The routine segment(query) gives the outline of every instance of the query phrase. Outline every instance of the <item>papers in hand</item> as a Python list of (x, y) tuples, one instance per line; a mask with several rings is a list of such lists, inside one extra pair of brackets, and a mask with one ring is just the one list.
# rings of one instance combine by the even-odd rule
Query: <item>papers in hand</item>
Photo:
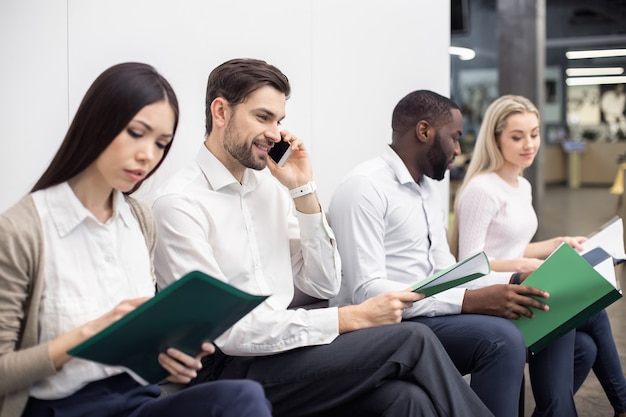
[(550, 294), (550, 299), (538, 299), (549, 305), (549, 311), (543, 311), (530, 308), (536, 315), (533, 319), (523, 316), (512, 322), (520, 329), (529, 350), (533, 353), (540, 351), (553, 341), (573, 329), (588, 318), (622, 297), (622, 292), (617, 286), (612, 258), (610, 254), (601, 248), (590, 249), (582, 256), (566, 243), (562, 243), (522, 284), (542, 289)]
[(469, 257), (454, 264), (448, 268), (437, 273), (429, 277), (410, 287), (413, 292), (422, 293), (427, 297), (460, 285), (490, 273), (490, 263), (485, 253), (481, 251)]
[(589, 235), (587, 240), (582, 245), (584, 249), (580, 253), (583, 255), (596, 248), (601, 247), (613, 257), (615, 265), (626, 261), (626, 256), (624, 247), (623, 232), (623, 221), (617, 215), (608, 222), (603, 225), (595, 232)]

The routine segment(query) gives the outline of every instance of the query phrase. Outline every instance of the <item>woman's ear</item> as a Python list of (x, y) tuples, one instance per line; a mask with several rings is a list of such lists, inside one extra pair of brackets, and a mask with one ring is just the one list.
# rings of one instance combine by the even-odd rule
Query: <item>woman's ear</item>
[(216, 97), (213, 101), (210, 106), (212, 118), (213, 118), (213, 125), (221, 127), (225, 126), (228, 115), (229, 107), (228, 103), (225, 99), (221, 97)]
[(419, 141), (425, 143), (427, 143), (432, 135), (431, 131), (432, 127), (431, 126), (427, 121), (421, 120), (416, 124), (415, 131), (416, 129), (416, 136)]

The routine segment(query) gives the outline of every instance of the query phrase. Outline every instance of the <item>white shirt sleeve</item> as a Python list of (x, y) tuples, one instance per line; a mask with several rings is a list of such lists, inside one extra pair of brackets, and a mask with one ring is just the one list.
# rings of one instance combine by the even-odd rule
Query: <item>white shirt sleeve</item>
[(291, 260), (295, 283), (298, 288), (310, 296), (322, 299), (328, 299), (334, 297), (339, 291), (341, 280), (341, 263), (334, 234), (329, 225), (323, 212), (316, 214), (304, 214), (296, 211), (297, 224), (289, 226)]

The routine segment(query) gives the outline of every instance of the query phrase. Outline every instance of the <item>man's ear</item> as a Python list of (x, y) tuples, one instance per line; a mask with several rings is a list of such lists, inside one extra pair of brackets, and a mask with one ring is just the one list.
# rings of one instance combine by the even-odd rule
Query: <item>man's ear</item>
[(431, 125), (426, 121), (424, 120), (420, 120), (416, 125), (415, 129), (416, 131), (416, 136), (419, 141), (425, 143), (427, 143), (430, 139), (433, 134), (431, 131), (432, 129)]
[(222, 97), (216, 97), (212, 102), (210, 106), (214, 126), (223, 127), (225, 126), (227, 118), (229, 117), (229, 109), (230, 111), (229, 103)]

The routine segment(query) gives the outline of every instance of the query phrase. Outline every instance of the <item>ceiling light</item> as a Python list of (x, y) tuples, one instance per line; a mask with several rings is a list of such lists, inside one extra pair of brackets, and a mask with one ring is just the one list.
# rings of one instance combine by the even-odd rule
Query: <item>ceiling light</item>
[(596, 58), (611, 57), (626, 56), (626, 49), (607, 49), (605, 50), (592, 50), (570, 51), (566, 52), (566, 57), (569, 59), (575, 59)]
[(593, 76), (616, 75), (620, 75), (624, 73), (624, 68), (620, 67), (606, 67), (602, 68), (570, 68), (566, 69), (566, 76)]
[(626, 76), (612, 76), (614, 77), (607, 76), (602, 77), (586, 77), (566, 78), (565, 82), (569, 86), (588, 85), (611, 84), (619, 84), (626, 83)]
[(462, 47), (450, 46), (449, 49), (449, 54), (458, 56), (460, 60), (471, 60), (475, 58), (476, 54), (476, 53), (473, 49)]

